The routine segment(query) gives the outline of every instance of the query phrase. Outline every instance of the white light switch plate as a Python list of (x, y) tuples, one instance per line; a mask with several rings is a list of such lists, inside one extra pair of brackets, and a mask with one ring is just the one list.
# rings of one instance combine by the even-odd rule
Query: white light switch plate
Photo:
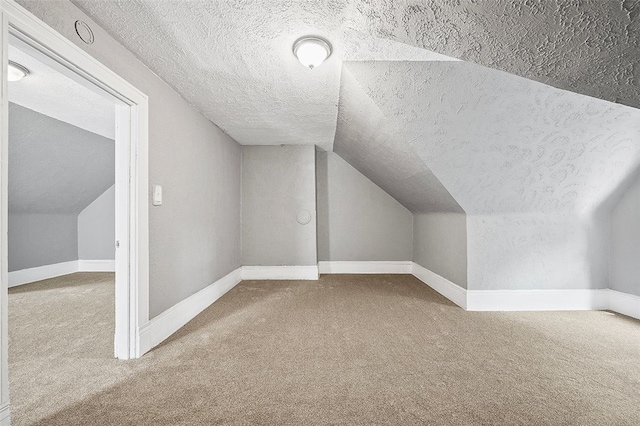
[(153, 193), (152, 202), (153, 206), (158, 206), (162, 205), (162, 186), (158, 185), (154, 185), (153, 188)]

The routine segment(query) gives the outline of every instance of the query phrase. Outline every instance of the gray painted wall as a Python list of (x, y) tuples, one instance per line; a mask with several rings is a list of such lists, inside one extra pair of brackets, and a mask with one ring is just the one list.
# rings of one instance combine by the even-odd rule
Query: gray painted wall
[(114, 246), (115, 238), (115, 185), (108, 189), (82, 211), (78, 216), (78, 258), (84, 260), (111, 260), (115, 259), (115, 250)]
[(413, 261), (462, 287), (467, 289), (467, 222), (465, 214), (451, 213), (428, 213), (426, 214), (415, 214), (413, 218), (414, 237), (413, 242)]
[[(9, 104), (9, 226), (9, 270), (13, 271), (77, 260), (79, 247), (78, 213), (114, 183), (114, 141), (15, 104)], [(96, 224), (100, 232), (110, 229), (113, 235), (114, 212), (112, 208), (110, 224)], [(84, 247), (89, 250), (92, 242), (86, 240)]]
[(115, 182), (115, 154), (114, 141), (15, 104), (9, 104), (9, 168), (8, 183), (9, 211), (16, 213), (72, 213), (76, 215)]
[(8, 242), (9, 272), (35, 267), (59, 263), (78, 259), (78, 223), (76, 214), (44, 214), (10, 213), (8, 225)]
[(612, 210), (610, 218), (611, 239), (610, 258), (610, 288), (615, 290), (640, 296), (640, 179), (637, 179), (622, 196)]
[(406, 261), (412, 259), (413, 219), (412, 213), (335, 153), (325, 152), (318, 152), (316, 161), (318, 216), (318, 261)]
[[(149, 96), (149, 183), (163, 185), (164, 204), (159, 207), (150, 207), (149, 223), (150, 241), (150, 319), (241, 266), (240, 196), (241, 192), (241, 148), (236, 142), (194, 109), (170, 87), (77, 7), (67, 0), (19, 0), (20, 4), (84, 50)], [(79, 18), (90, 25), (95, 35), (95, 42), (90, 45), (83, 43), (76, 34), (74, 24)]]
[[(317, 264), (316, 247), (316, 207), (315, 148), (311, 146), (243, 146), (242, 177), (242, 231), (243, 265), (264, 265), (268, 266), (289, 265), (313, 265)], [(311, 215), (311, 221), (305, 225), (298, 223), (296, 217), (301, 210), (307, 210)]]

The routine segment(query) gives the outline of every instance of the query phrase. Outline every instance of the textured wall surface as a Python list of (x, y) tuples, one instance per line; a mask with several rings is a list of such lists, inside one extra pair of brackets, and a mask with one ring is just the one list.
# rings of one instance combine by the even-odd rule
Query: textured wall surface
[[(163, 184), (164, 203), (159, 207), (150, 207), (149, 219), (150, 247), (150, 314), (151, 318), (221, 278), (241, 265), (240, 229), (240, 204), (241, 148), (237, 143), (195, 110), (163, 81), (73, 4), (67, 0), (37, 1), (18, 0), (20, 4), (149, 96), (149, 184)], [(76, 34), (74, 24), (80, 18), (92, 27), (96, 41), (90, 45), (83, 43)]]
[(27, 213), (72, 213), (76, 215), (114, 183), (115, 177), (115, 154), (114, 141), (14, 104), (9, 104), (9, 211)]
[[(317, 265), (316, 215), (315, 149), (311, 146), (244, 146), (243, 150), (242, 171), (242, 245), (243, 265), (260, 265), (271, 266), (294, 265)], [(310, 212), (311, 220), (306, 224), (298, 223), (297, 216), (300, 211)]]
[(78, 227), (77, 214), (44, 214), (10, 213), (8, 225), (8, 271), (12, 271), (76, 260), (78, 259)]
[[(607, 197), (640, 163), (640, 110), (552, 88), (542, 84), (466, 62), (381, 62), (363, 63), (348, 63), (347, 68), (387, 121), (386, 132), (394, 137), (392, 143), (404, 150), (409, 146), (450, 192), (468, 214), (488, 214), (494, 212), (589, 212), (605, 201)], [(390, 147), (385, 158), (397, 164), (398, 175), (410, 167), (404, 158)], [(381, 157), (375, 150), (361, 150), (362, 157)]]
[(465, 214), (455, 213), (429, 213), (427, 214), (415, 214), (413, 218), (414, 227), (413, 244), (413, 261), (462, 287), (467, 289), (467, 227)]
[(409, 210), (334, 153), (318, 152), (317, 158), (318, 248), (318, 261), (406, 261), (412, 259), (413, 215)]
[(640, 296), (640, 179), (637, 178), (612, 210), (611, 219), (610, 282), (610, 287), (615, 290)]
[(337, 153), (380, 187), (394, 197), (413, 212), (440, 212), (445, 211), (463, 213), (464, 211), (428, 166), (425, 161), (418, 156), (415, 148), (398, 134), (393, 126), (399, 117), (386, 114), (362, 88), (360, 84), (347, 68), (342, 73), (338, 120), (334, 148)]
[(82, 211), (78, 216), (78, 258), (84, 260), (106, 260), (115, 259), (115, 185), (108, 189)]
[[(414, 211), (460, 211), (445, 204), (451, 196), (467, 213), (468, 251), (468, 285), (469, 289), (524, 288), (602, 288), (607, 286), (608, 237), (605, 231), (608, 206), (640, 166), (640, 110), (576, 94), (466, 62), (385, 62), (346, 63), (338, 122), (335, 150), (399, 200), (410, 199), (406, 205)], [(428, 178), (418, 175), (417, 159), (431, 173)], [(431, 189), (435, 181), (446, 191)], [(423, 192), (409, 190), (413, 187), (430, 189)], [(407, 177), (420, 176), (413, 185)]]
[(534, 213), (532, 214), (492, 215), (471, 215), (467, 216), (468, 264), (468, 288), (473, 290), (514, 289), (573, 289), (584, 288), (599, 289), (608, 287), (608, 241), (602, 231), (606, 230), (605, 223), (594, 223), (593, 219), (582, 218), (574, 214), (553, 215)]
[[(327, 147), (333, 137), (341, 60), (425, 60), (424, 55), (430, 51), (492, 67), (569, 90), (634, 106), (640, 106), (640, 68), (637, 64), (640, 57), (640, 7), (636, 0), (591, 0), (576, 2), (561, 0), (516, 1), (512, 0), (477, 1), (473, 0), (419, 2), (404, 0), (369, 0), (294, 2), (283, 0), (268, 1), (176, 1), (126, 0), (105, 1), (75, 0), (77, 4), (205, 114), (243, 144), (316, 144)], [(335, 49), (334, 58), (311, 72), (300, 66), (291, 53), (293, 41), (305, 34), (319, 34), (330, 40)]]
[[(138, 1), (76, 2), (196, 107), (244, 144), (317, 144), (330, 150), (335, 136), (339, 154), (391, 195), (415, 211), (468, 212), (469, 288), (590, 287), (606, 286), (606, 240), (602, 232), (601, 212), (638, 166), (638, 110), (567, 92), (467, 62), (435, 62), (444, 58), (422, 48), (493, 67), (572, 91), (638, 107), (638, 2), (634, 0), (517, 2), (509, 0), (414, 3), (382, 0), (367, 2), (203, 2)], [(157, 80), (99, 29), (97, 43), (85, 48), (144, 89)], [(291, 55), (291, 45), (298, 36), (317, 32), (333, 41), (336, 53), (326, 64), (312, 71), (302, 68)], [(20, 1), (73, 40), (69, 22), (78, 13), (66, 3)], [(347, 64), (359, 88), (346, 81), (355, 97), (339, 97), (342, 110), (338, 112), (340, 64), (342, 60), (379, 62)], [(152, 137), (174, 118), (171, 114), (155, 114), (152, 98)], [(524, 268), (499, 266), (501, 252)], [(151, 171), (152, 180), (168, 162), (156, 161)], [(168, 150), (152, 151), (152, 156), (169, 158)], [(158, 140), (182, 139), (164, 132)], [(168, 274), (167, 283), (181, 277)], [(568, 267), (555, 259), (561, 258), (570, 263)], [(385, 63), (380, 60), (415, 62)]]

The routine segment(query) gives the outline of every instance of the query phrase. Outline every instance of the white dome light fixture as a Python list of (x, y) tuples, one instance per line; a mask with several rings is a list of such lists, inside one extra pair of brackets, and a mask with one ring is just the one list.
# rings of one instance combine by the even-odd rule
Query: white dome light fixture
[(332, 46), (328, 41), (318, 36), (303, 36), (296, 41), (293, 46), (293, 53), (304, 66), (312, 69), (322, 64), (332, 53)]
[(25, 77), (29, 74), (29, 70), (21, 65), (11, 61), (8, 62), (8, 67), (7, 80), (11, 82), (18, 81)]

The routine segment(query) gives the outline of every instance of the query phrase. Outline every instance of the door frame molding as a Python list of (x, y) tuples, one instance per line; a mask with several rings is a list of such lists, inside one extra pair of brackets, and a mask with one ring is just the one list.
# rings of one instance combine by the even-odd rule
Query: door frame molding
[(149, 258), (148, 155), (148, 96), (142, 92), (12, 0), (0, 0), (0, 16), (2, 28), (0, 32), (0, 52), (2, 56), (0, 66), (0, 227), (0, 426), (10, 423), (8, 367), (8, 202), (8, 86), (6, 77), (9, 38), (26, 47), (46, 60), (47, 64), (88, 88), (115, 101), (116, 108), (116, 239), (119, 243), (116, 253), (116, 327), (114, 347), (116, 357), (122, 359), (138, 358), (142, 355), (140, 348), (140, 330), (149, 320)]

